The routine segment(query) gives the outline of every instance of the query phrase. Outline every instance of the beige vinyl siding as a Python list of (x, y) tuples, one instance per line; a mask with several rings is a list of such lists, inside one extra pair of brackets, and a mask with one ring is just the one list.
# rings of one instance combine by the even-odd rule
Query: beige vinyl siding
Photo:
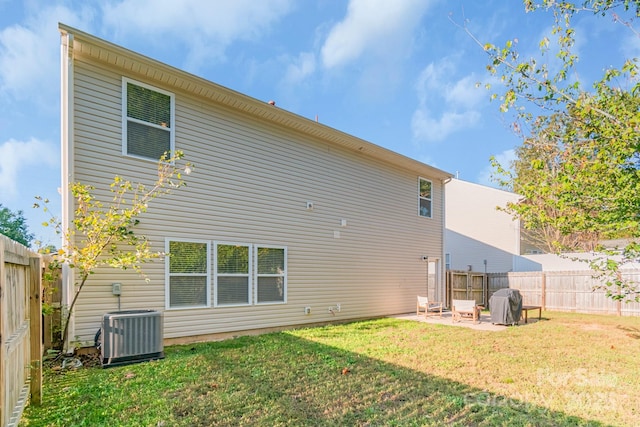
[[(121, 309), (153, 309), (165, 311), (165, 338), (170, 338), (378, 316), (412, 311), (415, 306), (415, 296), (425, 292), (427, 271), (421, 256), (442, 257), (442, 182), (425, 171), (410, 171), (366, 155), (232, 110), (129, 73), (129, 78), (175, 93), (176, 106), (176, 145), (195, 166), (186, 187), (153, 202), (141, 221), (138, 232), (149, 237), (155, 250), (164, 251), (165, 238), (239, 242), (288, 248), (287, 303), (231, 307), (165, 310), (165, 279), (164, 260), (160, 259), (144, 267), (151, 282), (146, 283), (134, 273), (103, 269), (93, 277), (83, 291), (76, 310), (76, 335), (81, 340), (90, 340), (99, 327), (102, 313), (118, 310), (118, 299), (111, 294), (111, 282), (122, 282)], [(115, 173), (134, 181), (151, 182), (155, 175), (155, 163), (122, 155), (121, 95), (122, 71), (86, 61), (79, 57), (74, 62), (75, 80), (75, 180), (107, 188)], [(433, 180), (433, 218), (418, 217), (418, 175)], [(332, 317), (327, 308), (341, 303), (341, 312)], [(108, 190), (96, 190), (102, 197), (109, 198)], [(314, 202), (313, 211), (306, 210), (306, 201)], [(312, 315), (304, 315), (304, 306), (311, 306)], [(341, 227), (341, 219), (347, 220), (347, 227)]]

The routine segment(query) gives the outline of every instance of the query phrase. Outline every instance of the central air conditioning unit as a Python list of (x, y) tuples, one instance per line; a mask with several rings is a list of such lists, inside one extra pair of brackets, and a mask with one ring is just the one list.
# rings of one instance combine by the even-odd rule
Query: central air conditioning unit
[(103, 368), (164, 358), (163, 345), (163, 313), (153, 310), (128, 310), (105, 313), (103, 317), (101, 331), (101, 354)]

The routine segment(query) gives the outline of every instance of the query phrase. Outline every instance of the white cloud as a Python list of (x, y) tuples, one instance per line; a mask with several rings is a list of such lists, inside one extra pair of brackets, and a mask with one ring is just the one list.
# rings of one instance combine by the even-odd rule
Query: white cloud
[(64, 22), (71, 25), (75, 25), (83, 20), (82, 15), (90, 15), (89, 9), (80, 9), (72, 11), (62, 6), (41, 8), (22, 25), (14, 25), (0, 30), (0, 92), (19, 100), (28, 99), (42, 105), (51, 105), (58, 106), (59, 80), (59, 39), (57, 26), (58, 22)]
[(454, 70), (451, 62), (445, 58), (437, 64), (431, 63), (424, 68), (419, 77), (416, 84), (416, 88), (419, 100), (422, 104), (434, 90), (439, 90), (443, 83), (443, 75), (450, 75)]
[(448, 85), (444, 96), (448, 105), (466, 109), (472, 109), (477, 107), (480, 103), (488, 98), (486, 91), (477, 87), (478, 77), (473, 73), (472, 73)]
[[(516, 159), (515, 149), (510, 149), (502, 152), (494, 156), (497, 162), (504, 168), (509, 170), (512, 162)], [(493, 187), (497, 187), (497, 183), (492, 178), (493, 173), (494, 171), (491, 165), (489, 165), (482, 170), (479, 174), (477, 181), (480, 184)]]
[(12, 139), (4, 142), (0, 147), (0, 195), (4, 198), (9, 198), (17, 195), (17, 183), (21, 180), (26, 180), (25, 176), (32, 167), (42, 165), (49, 167), (54, 167), (58, 164), (59, 158), (57, 151), (49, 144), (32, 138), (28, 141), (19, 141)]
[(181, 42), (187, 50), (188, 62), (187, 68), (196, 68), (208, 60), (221, 58), (228, 46), (236, 40), (250, 40), (255, 39), (268, 30), (276, 21), (289, 12), (292, 6), (292, 0), (237, 0), (225, 2), (213, 2), (209, 0), (182, 0), (178, 2), (171, 0), (123, 0), (107, 2), (103, 7), (103, 18), (106, 26), (115, 30), (117, 38), (141, 37), (155, 44), (161, 44), (168, 40)]
[(347, 14), (344, 20), (338, 23), (331, 29), (321, 50), (322, 62), (325, 68), (339, 67), (357, 59), (365, 54), (372, 54), (378, 57), (395, 57), (405, 54), (411, 47), (413, 33), (431, 2), (422, 0), (350, 0), (348, 7)]
[(628, 34), (624, 37), (620, 47), (624, 58), (636, 58), (640, 57), (640, 37), (635, 34)]
[(17, 25), (4, 29), (0, 34), (0, 90), (18, 99), (27, 99), (45, 91), (50, 87), (58, 87), (56, 83), (55, 64), (57, 57), (53, 52), (59, 52), (51, 47), (58, 42), (58, 38), (52, 38), (53, 43), (47, 43), (45, 34), (36, 32), (30, 29)]
[(414, 139), (421, 141), (441, 141), (451, 134), (459, 130), (472, 127), (478, 122), (481, 116), (477, 109), (482, 100), (488, 96), (484, 91), (476, 87), (478, 79), (473, 73), (458, 79), (452, 78), (457, 68), (455, 58), (445, 58), (436, 63), (431, 63), (424, 68), (419, 77), (415, 88), (418, 98), (418, 106), (412, 117), (412, 128)]
[(299, 56), (292, 61), (287, 68), (284, 79), (284, 84), (291, 85), (295, 85), (300, 83), (308, 76), (314, 73), (316, 66), (316, 59), (314, 53), (302, 52)]
[(414, 138), (418, 140), (431, 141), (442, 141), (449, 135), (460, 129), (471, 127), (478, 122), (481, 114), (476, 111), (466, 111), (462, 113), (458, 113), (453, 111), (445, 111), (437, 118), (432, 117), (428, 110), (423, 108), (415, 111), (413, 115), (411, 124)]

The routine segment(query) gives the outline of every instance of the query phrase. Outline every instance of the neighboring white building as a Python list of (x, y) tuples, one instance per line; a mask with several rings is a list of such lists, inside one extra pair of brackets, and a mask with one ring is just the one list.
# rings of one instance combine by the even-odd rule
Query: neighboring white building
[[(586, 271), (591, 269), (589, 261), (604, 258), (604, 254), (584, 253), (565, 253), (561, 255), (555, 254), (539, 254), (523, 255), (516, 263), (514, 271), (524, 272), (528, 271), (532, 271), (531, 264), (541, 266), (537, 269), (548, 272), (557, 271)], [(623, 265), (622, 270), (640, 270), (640, 262), (627, 262)], [(611, 256), (611, 260), (621, 261), (621, 257), (617, 256)]]
[[(137, 231), (148, 237), (154, 249), (173, 252), (176, 265), (160, 260), (145, 266), (150, 284), (131, 271), (104, 269), (91, 276), (78, 301), (69, 336), (84, 341), (92, 339), (106, 311), (144, 309), (164, 311), (164, 341), (205, 340), (229, 333), (389, 315), (414, 311), (416, 295), (428, 293), (440, 300), (444, 295), (444, 184), (450, 174), (264, 102), (236, 92), (69, 27), (60, 24), (62, 48), (62, 112), (63, 188), (76, 181), (106, 189), (116, 174), (139, 183), (154, 179), (157, 160), (165, 149), (180, 149), (195, 166), (187, 186), (152, 202)], [(69, 227), (75, 201), (63, 191), (63, 223)], [(73, 282), (72, 272), (65, 278), (64, 299), (69, 303)], [(202, 264), (178, 261), (184, 253), (206, 259)], [(114, 297), (111, 283), (121, 283), (121, 297)], [(110, 198), (107, 190), (96, 190), (106, 204)], [(132, 105), (143, 106), (133, 112)]]
[(445, 248), (447, 269), (494, 273), (514, 271), (540, 271), (540, 265), (521, 257), (522, 249), (519, 221), (507, 213), (498, 209), (510, 202), (514, 203), (519, 200), (519, 195), (505, 191), (453, 178), (446, 185), (446, 195)]

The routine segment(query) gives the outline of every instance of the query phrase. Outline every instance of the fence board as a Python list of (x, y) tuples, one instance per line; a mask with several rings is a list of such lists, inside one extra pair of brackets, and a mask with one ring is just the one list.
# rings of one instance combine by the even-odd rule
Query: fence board
[[(502, 288), (509, 288), (518, 289), (523, 297), (523, 305), (540, 305), (546, 310), (550, 310), (598, 314), (618, 314), (628, 316), (640, 316), (640, 303), (633, 302), (625, 303), (617, 302), (606, 296), (606, 291), (602, 289), (596, 289), (602, 282), (598, 279), (593, 277), (593, 271), (555, 271), (551, 272), (497, 273), (488, 273), (489, 295)], [(623, 274), (624, 279), (640, 280), (640, 271), (630, 271)]]
[(488, 300), (486, 289), (486, 274), (474, 272), (449, 270), (447, 273), (446, 304), (449, 308), (453, 299), (471, 299), (475, 300), (477, 304), (485, 305)]
[[(31, 379), (41, 373), (41, 331), (39, 327), (41, 316), (40, 291), (41, 277), (39, 256), (18, 243), (0, 235), (0, 403), (0, 427), (17, 425), (31, 390), (39, 399), (41, 383), (37, 381), (30, 383)], [(35, 367), (32, 362), (36, 362)]]
[(30, 356), (30, 380), (29, 385), (31, 402), (36, 405), (41, 405), (42, 379), (42, 365), (41, 367), (43, 349), (42, 348), (42, 302), (41, 298), (42, 288), (42, 274), (41, 261), (40, 257), (31, 257), (29, 261), (29, 317), (30, 337), (31, 335), (29, 352)]

